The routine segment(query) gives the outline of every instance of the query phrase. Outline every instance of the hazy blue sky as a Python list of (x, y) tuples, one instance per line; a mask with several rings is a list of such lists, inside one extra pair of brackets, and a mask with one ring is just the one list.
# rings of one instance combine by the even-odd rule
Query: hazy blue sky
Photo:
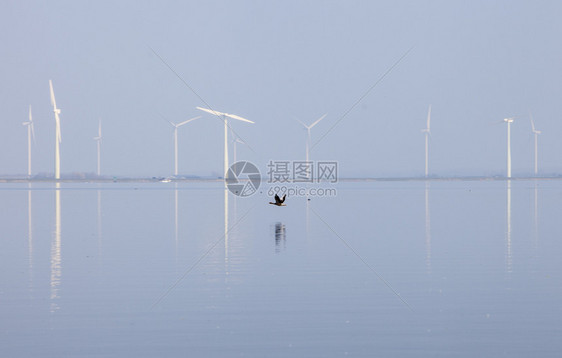
[[(199, 114), (195, 106), (205, 106), (149, 49), (154, 48), (213, 109), (240, 115), (256, 122), (255, 126), (240, 122), (232, 125), (254, 151), (239, 146), (238, 157), (251, 160), (263, 168), (269, 159), (304, 159), (305, 132), (294, 118), (310, 123), (325, 113), (329, 114), (312, 132), (313, 142), (320, 138), (385, 71), (413, 45), (413, 51), (311, 151), (312, 159), (339, 160), (341, 176), (423, 175), (424, 166), (424, 128), (428, 106), (432, 104), (431, 174), (505, 174), (506, 127), (496, 122), (507, 116), (522, 115), (512, 126), (513, 174), (529, 174), (532, 169), (532, 145), (528, 115), (531, 110), (540, 131), (540, 168), (545, 172), (562, 172), (561, 114), (562, 64), (562, 2), (515, 1), (385, 1), (241, 1), (153, 2), (4, 1), (0, 13), (2, 119), (0, 134), (0, 173), (26, 173), (26, 121), (28, 106), (32, 104), (38, 144), (34, 148), (33, 172), (53, 172), (54, 118), (50, 103), (48, 80), (52, 78), (62, 124), (62, 172), (95, 171), (97, 121), (101, 118), (104, 131), (102, 173), (122, 175), (167, 175), (173, 172), (172, 128), (159, 117), (178, 122)], [(223, 128), (217, 119), (207, 115), (180, 129), (180, 173), (222, 174)]]

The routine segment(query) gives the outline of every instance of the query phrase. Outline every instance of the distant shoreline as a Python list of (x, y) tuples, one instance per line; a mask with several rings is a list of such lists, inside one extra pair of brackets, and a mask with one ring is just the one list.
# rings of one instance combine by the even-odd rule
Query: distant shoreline
[[(0, 184), (5, 183), (100, 183), (190, 183), (213, 182), (223, 182), (224, 178), (181, 178), (161, 177), (145, 178), (141, 177), (105, 178), (69, 178), (56, 180), (51, 178), (0, 178)], [(495, 176), (452, 176), (448, 177), (379, 177), (339, 178), (337, 182), (382, 182), (405, 181), (485, 181), (532, 180), (562, 180), (562, 176), (542, 176), (538, 177), (530, 176), (519, 176), (510, 178)], [(308, 183), (299, 183), (303, 185)], [(318, 182), (313, 183), (318, 185)]]

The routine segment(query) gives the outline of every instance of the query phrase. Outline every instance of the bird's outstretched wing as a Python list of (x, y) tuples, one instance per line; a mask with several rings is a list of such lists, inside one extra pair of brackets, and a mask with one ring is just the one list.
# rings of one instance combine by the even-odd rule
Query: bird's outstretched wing
[(275, 196), (275, 202), (278, 203), (282, 203), (281, 199), (279, 197), (276, 193)]
[[(286, 198), (286, 193), (280, 201), (280, 203), (283, 203), (284, 202)], [(277, 199), (280, 199), (278, 197), (277, 195)]]

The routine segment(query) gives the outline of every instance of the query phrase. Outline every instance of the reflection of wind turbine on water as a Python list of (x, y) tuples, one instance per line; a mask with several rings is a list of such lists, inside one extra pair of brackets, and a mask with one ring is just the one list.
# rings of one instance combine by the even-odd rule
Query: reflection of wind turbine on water
[(178, 128), (196, 119), (201, 118), (201, 116), (198, 116), (176, 124), (168, 120), (166, 120), (174, 129), (174, 176), (178, 176)]
[(299, 121), (300, 124), (304, 126), (307, 131), (306, 150), (306, 162), (310, 161), (309, 160), (309, 150), (311, 143), (311, 129), (316, 125), (323, 119), (325, 118), (327, 114), (324, 114), (314, 122), (312, 124), (308, 125), (304, 124), (303, 122)]
[(60, 298), (59, 293), (59, 288), (61, 281), (61, 209), (60, 184), (56, 182), (55, 195), (55, 227), (53, 240), (51, 244), (51, 268), (50, 287), (51, 291), (50, 295), (51, 303), (51, 311), (52, 313), (59, 309), (59, 307), (56, 301)]
[(430, 214), (429, 191), (429, 182), (426, 182), (425, 191), (425, 234), (426, 256), (426, 264), (428, 273), (431, 273), (431, 227)]
[(55, 116), (55, 174), (54, 172), (55, 179), (60, 179), (60, 144), (62, 139), (61, 136), (60, 121), (59, 114), (62, 112), (57, 108), (55, 98), (54, 92), (51, 79), (49, 80), (51, 99), (51, 104), (53, 105), (53, 109)]
[(512, 231), (511, 222), (511, 180), (507, 180), (507, 188), (506, 219), (506, 254), (507, 272), (510, 273), (512, 272), (512, 250), (511, 235)]
[(97, 221), (98, 241), (98, 257), (101, 258), (102, 233), (102, 225), (101, 204), (101, 191), (98, 186), (97, 193)]
[(535, 179), (534, 188), (534, 208), (533, 212), (534, 214), (533, 218), (534, 228), (533, 233), (534, 231), (534, 241), (535, 249), (538, 245), (538, 240), (539, 236), (538, 227), (538, 184)]
[[(228, 118), (236, 119), (240, 121), (251, 123), (253, 124), (254, 122), (244, 118), (237, 115), (231, 114), (215, 111), (211, 109), (196, 107), (198, 109), (209, 113), (219, 117), (223, 120), (224, 124), (224, 170), (223, 172), (226, 179), (228, 175), (229, 164), (228, 151), (228, 131), (229, 127), (228, 122)], [(226, 186), (226, 181), (225, 184)]]
[(175, 182), (174, 185), (174, 221), (175, 227), (174, 225), (175, 231), (175, 249), (176, 267), (178, 267), (178, 252), (179, 248), (178, 231), (178, 224), (179, 220), (178, 213), (178, 191), (177, 182)]
[(228, 209), (228, 191), (226, 188), (224, 191), (224, 226), (225, 258), (225, 265), (228, 264), (228, 257), (229, 259), (228, 250), (228, 243), (229, 245), (228, 238), (229, 229), (228, 225), (229, 223), (228, 216), (229, 216)]
[(538, 173), (538, 135), (541, 134), (541, 131), (536, 130), (534, 122), (532, 115), (530, 117), (532, 128), (532, 132), (534, 135), (534, 175), (536, 176)]
[(25, 126), (27, 126), (28, 148), (28, 177), (31, 177), (31, 141), (35, 142), (34, 124), (32, 118), (32, 113), (31, 106), (29, 106), (29, 121), (21, 123)]
[(423, 128), (421, 132), (425, 134), (425, 176), (427, 179), (428, 175), (428, 171), (429, 151), (429, 143), (430, 129), (431, 109), (431, 104), (429, 107), (427, 119), (427, 126), (424, 130)]
[(28, 249), (29, 271), (29, 287), (31, 291), (33, 284), (33, 246), (32, 223), (32, 190), (31, 183), (28, 183)]

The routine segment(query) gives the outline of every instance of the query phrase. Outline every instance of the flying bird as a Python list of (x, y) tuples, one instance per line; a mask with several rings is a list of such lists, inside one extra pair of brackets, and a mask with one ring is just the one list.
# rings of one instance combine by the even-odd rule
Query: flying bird
[(275, 196), (275, 202), (270, 202), (268, 203), (273, 205), (280, 206), (287, 206), (284, 203), (286, 196), (286, 194), (284, 195), (282, 199), (281, 200), (277, 194)]

